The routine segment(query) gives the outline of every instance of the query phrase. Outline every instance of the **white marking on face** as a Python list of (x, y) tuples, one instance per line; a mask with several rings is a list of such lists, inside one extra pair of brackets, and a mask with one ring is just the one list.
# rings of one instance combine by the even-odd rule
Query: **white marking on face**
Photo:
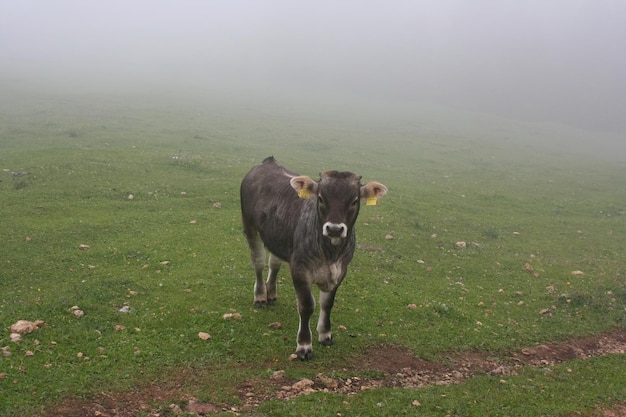
[[(345, 223), (338, 223), (326, 222), (323, 226), (323, 236), (330, 238), (333, 245), (338, 245), (341, 241), (341, 239), (345, 239), (347, 236), (347, 231), (348, 229)], [(335, 236), (338, 232), (342, 232), (339, 236)]]

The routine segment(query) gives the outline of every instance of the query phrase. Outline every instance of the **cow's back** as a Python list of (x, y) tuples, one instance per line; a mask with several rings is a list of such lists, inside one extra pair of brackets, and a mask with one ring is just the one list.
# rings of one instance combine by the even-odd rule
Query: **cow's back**
[(240, 191), (242, 218), (246, 234), (258, 232), (269, 251), (284, 260), (289, 260), (293, 247), (293, 235), (305, 200), (300, 199), (290, 184), (290, 179), (298, 174), (286, 169), (278, 164), (273, 157), (268, 157), (260, 164), (251, 169), (242, 181)]

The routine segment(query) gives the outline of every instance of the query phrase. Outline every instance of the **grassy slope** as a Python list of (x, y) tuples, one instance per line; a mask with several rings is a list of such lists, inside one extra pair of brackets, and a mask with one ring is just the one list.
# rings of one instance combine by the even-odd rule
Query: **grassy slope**
[[(195, 381), (190, 394), (212, 401), (235, 401), (237, 381), (283, 367), (294, 378), (332, 371), (373, 343), (392, 343), (410, 347), (418, 356), (432, 359), (442, 352), (481, 349), (497, 352), (541, 342), (583, 335), (624, 325), (626, 235), (624, 161), (581, 155), (558, 130), (496, 122), (492, 131), (481, 117), (444, 120), (440, 112), (421, 112), (413, 119), (402, 116), (361, 118), (347, 114), (344, 118), (306, 109), (291, 114), (225, 105), (170, 102), (157, 96), (148, 102), (126, 102), (122, 99), (33, 95), (4, 102), (0, 125), (0, 170), (0, 210), (1, 214), (0, 327), (6, 329), (18, 319), (43, 319), (48, 325), (18, 344), (8, 342), (8, 329), (0, 335), (0, 346), (10, 346), (11, 356), (0, 358), (0, 410), (19, 416), (66, 396), (83, 396), (109, 389), (129, 389), (138, 381), (164, 378), (163, 369), (185, 366), (217, 369), (211, 381)], [(247, 252), (240, 230), (237, 189), (241, 176), (254, 164), (270, 153), (291, 168), (310, 175), (329, 168), (349, 169), (388, 185), (390, 194), (378, 207), (364, 207), (358, 225), (358, 241), (384, 248), (385, 253), (358, 250), (333, 312), (335, 325), (347, 326), (332, 349), (317, 348), (312, 364), (286, 363), (294, 347), (297, 322), (289, 279), (283, 271), (277, 308), (257, 312), (252, 309), (252, 281)], [(520, 376), (517, 387), (530, 380), (528, 389), (493, 397), (491, 406), (482, 401), (494, 381), (484, 376), (457, 387), (438, 387), (424, 390), (374, 391), (350, 398), (316, 396), (296, 400), (299, 410), (306, 407), (379, 414), (381, 401), (390, 416), (411, 412), (408, 399), (418, 395), (435, 416), (443, 409), (470, 415), (484, 415), (483, 410), (503, 409), (501, 415), (524, 414), (515, 407), (537, 400), (537, 391), (548, 393), (536, 407), (550, 416), (587, 407), (600, 402), (626, 399), (610, 387), (623, 382), (624, 371), (613, 375), (590, 396), (571, 395), (607, 374), (598, 371), (625, 367), (623, 356), (567, 365), (577, 378), (540, 375)], [(263, 412), (288, 413), (280, 404), (269, 403)], [(240, 311), (242, 321), (222, 320), (223, 313)], [(77, 320), (69, 310), (77, 304), (86, 314)], [(282, 321), (283, 331), (267, 330), (268, 322)], [(213, 338), (205, 343), (196, 338), (199, 331), (209, 332)], [(456, 241), (467, 241), (468, 249), (455, 248)], [(126, 304), (133, 309), (127, 314), (117, 311)], [(555, 306), (551, 316), (538, 311)], [(78, 250), (80, 244), (91, 245), (88, 251)], [(526, 263), (533, 265), (534, 272), (523, 270)]]

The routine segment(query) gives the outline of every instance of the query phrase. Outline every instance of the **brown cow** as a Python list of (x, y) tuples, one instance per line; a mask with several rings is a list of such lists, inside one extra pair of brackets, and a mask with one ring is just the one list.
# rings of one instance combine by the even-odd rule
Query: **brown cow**
[[(317, 329), (320, 344), (329, 345), (333, 343), (331, 331), (330, 316), (336, 292), (344, 277), (354, 252), (355, 244), (354, 225), (359, 212), (361, 200), (371, 205), (386, 194), (388, 188), (377, 182), (370, 182), (365, 185), (360, 184), (361, 177), (349, 172), (328, 171), (321, 174), (319, 182), (292, 172), (279, 165), (273, 157), (268, 157), (260, 164), (251, 169), (242, 181), (240, 190), (243, 228), (247, 239), (256, 276), (254, 288), (254, 300), (256, 307), (276, 303), (276, 279), (282, 260), (289, 262), (296, 294), (300, 321), (297, 339), (297, 355), (302, 360), (312, 359), (312, 336), (310, 328), (310, 319), (315, 308), (315, 302), (311, 285), (316, 284), (320, 290), (319, 302), (321, 306)], [(270, 252), (267, 283), (263, 277), (266, 257), (265, 248)]]

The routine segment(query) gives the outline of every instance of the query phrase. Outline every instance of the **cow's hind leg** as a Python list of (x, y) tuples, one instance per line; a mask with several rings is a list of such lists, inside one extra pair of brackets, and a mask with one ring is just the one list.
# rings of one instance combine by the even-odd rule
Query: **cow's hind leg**
[(320, 291), (320, 312), (317, 326), (318, 338), (319, 342), (324, 345), (329, 346), (333, 344), (330, 316), (331, 310), (334, 304), (336, 290), (329, 292)]
[(269, 269), (268, 276), (266, 284), (267, 303), (271, 305), (275, 304), (277, 299), (276, 279), (281, 265), (282, 260), (275, 255), (270, 253), (269, 260)]
[(255, 272), (254, 301), (255, 306), (260, 307), (267, 305), (267, 293), (266, 286), (263, 275), (265, 264), (266, 255), (263, 242), (257, 232), (250, 234), (246, 233), (246, 235), (248, 242), (252, 264)]

